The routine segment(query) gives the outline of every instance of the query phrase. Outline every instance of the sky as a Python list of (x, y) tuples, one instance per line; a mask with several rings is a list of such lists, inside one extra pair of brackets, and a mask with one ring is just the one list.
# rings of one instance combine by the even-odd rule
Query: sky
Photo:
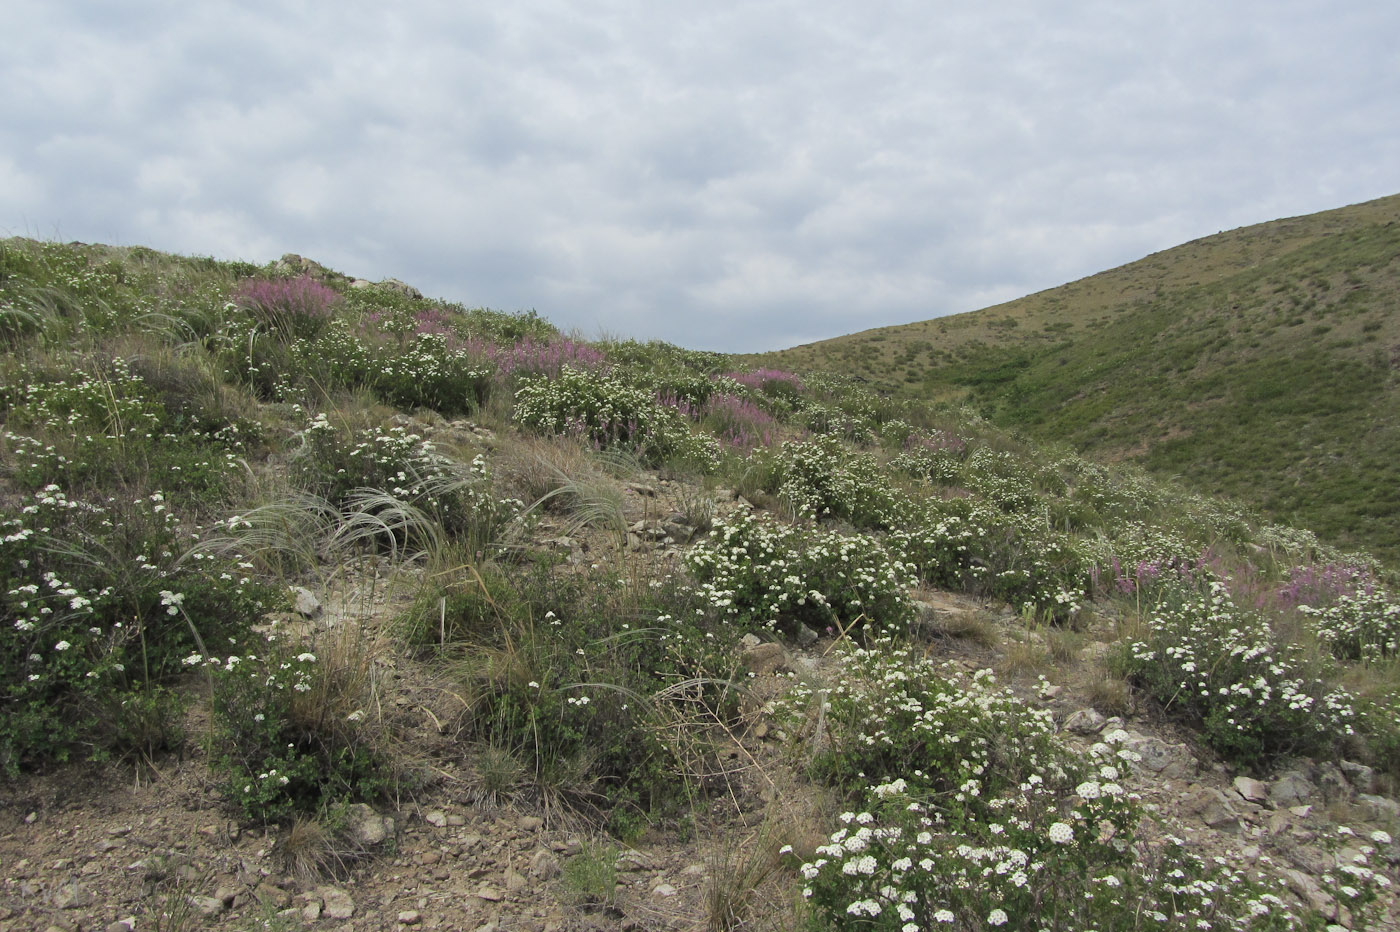
[(989, 0), (985, 3), (897, 0), (650, 0), (514, 0), (510, 3), (214, 0), (7, 0), (0, 84), (0, 234), (107, 243), (265, 263), (293, 251), (357, 278), (406, 280), (432, 297), (510, 311), (533, 309), (565, 330), (740, 353), (776, 349), (875, 327), (970, 311), (1058, 285), (1224, 229), (1400, 194), (1400, 5), (1392, 0)]

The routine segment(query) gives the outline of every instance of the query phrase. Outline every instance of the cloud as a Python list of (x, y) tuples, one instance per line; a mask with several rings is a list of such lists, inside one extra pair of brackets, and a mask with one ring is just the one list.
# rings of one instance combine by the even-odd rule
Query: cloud
[(858, 6), (825, 0), (663, 5), (611, 0), (536, 0), (479, 8), (421, 0), (391, 8), (353, 0), (335, 10), (303, 3), (19, 3), (0, 70), (0, 228), (264, 261), (294, 250), (361, 277), (398, 277), (446, 298), (508, 309), (534, 308), (561, 325), (729, 350), (763, 349), (978, 307), (1067, 281), (1219, 229), (1341, 205), (1400, 190), (1400, 144), (1392, 129), (1400, 72), (1389, 38), (1400, 32), (1400, 8), (1290, 0), (1219, 5), (1200, 1), (939, 7), (893, 0)]

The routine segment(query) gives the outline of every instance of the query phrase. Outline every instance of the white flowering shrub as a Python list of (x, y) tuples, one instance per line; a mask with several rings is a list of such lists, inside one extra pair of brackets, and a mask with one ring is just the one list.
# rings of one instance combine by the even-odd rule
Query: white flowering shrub
[[(303, 453), (294, 462), (294, 478), (307, 489), (339, 506), (364, 503), (366, 491), (382, 492), (428, 516), (439, 527), (478, 550), (491, 542), (502, 526), (522, 508), (521, 502), (495, 497), (485, 459), (479, 455), (470, 464), (461, 464), (437, 453), (432, 443), (398, 426), (387, 430), (377, 427), (356, 432), (341, 430), (322, 413), (311, 419), (305, 428)], [(413, 536), (413, 527), (406, 523), (396, 531), (396, 537)], [(412, 545), (414, 540), (396, 540), (397, 545)]]
[(1126, 646), (1123, 662), (1132, 679), (1170, 712), (1199, 726), (1204, 740), (1223, 757), (1240, 764), (1258, 765), (1291, 753), (1325, 755), (1356, 730), (1357, 718), (1353, 697), (1342, 688), (1330, 686), (1305, 660), (1301, 646), (1278, 643), (1266, 617), (1236, 606), (1224, 583), (1214, 581), (1193, 588), (1179, 587), (1147, 614), (1147, 636)]
[[(1138, 835), (1141, 806), (1119, 781), (1137, 755), (1125, 747), (1126, 732), (1109, 732), (1082, 757), (1057, 742), (1048, 712), (1030, 706), (983, 671), (970, 677), (886, 643), (846, 652), (842, 681), (826, 691), (798, 685), (780, 704), (777, 714), (828, 745), (816, 758), (816, 771), (838, 786), (854, 790), (859, 806), (841, 815), (839, 828), (797, 869), (817, 928), (903, 932), (928, 929), (1080, 930), (1133, 928), (1196, 929), (1307, 929), (1319, 918), (1294, 912), (1285, 902), (1223, 861), (1206, 862), (1188, 852), (1179, 840), (1147, 845)], [(1350, 873), (1361, 928), (1364, 907), (1385, 878), (1361, 869)]]
[(375, 393), (387, 403), (403, 409), (430, 408), (448, 417), (473, 414), (485, 404), (493, 382), (494, 368), (467, 349), (455, 346), (443, 334), (421, 333), (407, 346), (381, 355), (370, 375)]
[(1377, 661), (1396, 656), (1400, 651), (1400, 603), (1384, 588), (1372, 587), (1352, 594), (1343, 594), (1330, 604), (1323, 607), (1300, 605), (1299, 610), (1311, 618), (1319, 637), (1339, 659), (1355, 661)]
[(913, 614), (908, 590), (916, 581), (909, 567), (892, 557), (875, 538), (860, 534), (846, 535), (784, 524), (744, 511), (730, 518), (716, 522), (710, 537), (691, 548), (685, 560), (707, 601), (717, 612), (739, 624), (777, 631), (793, 631), (801, 623), (816, 630), (837, 629), (905, 630)]
[(310, 651), (293, 649), (271, 639), (250, 642), (250, 653), (207, 656), (194, 652), (183, 659), (188, 667), (207, 671), (214, 681), (211, 746), (214, 770), (222, 776), (222, 794), (250, 820), (271, 823), (296, 812), (315, 812), (330, 803), (376, 797), (390, 785), (389, 771), (366, 722), (368, 712), (357, 704), (362, 698), (353, 688), (356, 671), (342, 663), (328, 663)]
[(271, 593), (248, 576), (249, 566), (195, 552), (181, 559), (193, 532), (180, 526), (160, 492), (134, 500), (105, 500), (98, 504), (69, 497), (52, 485), (0, 515), (0, 766), (12, 772), (27, 763), (66, 756), (80, 743), (100, 749), (124, 730), (123, 715), (180, 672), (179, 658), (202, 640), (238, 634), (275, 601)]
[(777, 459), (780, 479), (777, 494), (789, 502), (798, 515), (817, 520), (828, 518), (841, 519), (861, 528), (886, 528), (897, 526), (903, 513), (907, 513), (907, 498), (890, 489), (888, 478), (870, 453), (850, 453), (837, 437), (823, 436), (809, 441), (794, 441), (783, 444)]
[(513, 418), (522, 426), (540, 433), (579, 436), (599, 449), (620, 449), (632, 451), (651, 465), (682, 461), (702, 471), (712, 471), (719, 462), (719, 443), (711, 436), (695, 431), (686, 417), (674, 408), (661, 403), (652, 390), (635, 385), (614, 370), (596, 371), (564, 366), (557, 378), (539, 377), (523, 379), (517, 391)]

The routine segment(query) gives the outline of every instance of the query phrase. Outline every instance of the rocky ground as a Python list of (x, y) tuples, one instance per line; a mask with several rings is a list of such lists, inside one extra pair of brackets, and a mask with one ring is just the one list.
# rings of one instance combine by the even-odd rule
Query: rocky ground
[[(404, 724), (403, 738), (429, 775), (415, 795), (376, 807), (353, 806), (339, 858), (313, 877), (290, 856), (307, 845), (294, 833), (238, 825), (216, 792), (199, 740), (192, 736), (185, 757), (142, 766), (76, 764), (0, 786), (0, 931), (239, 929), (377, 930), (404, 927), (535, 932), (715, 928), (716, 890), (733, 894), (734, 862), (775, 824), (791, 839), (816, 843), (835, 810), (822, 791), (805, 782), (784, 735), (757, 712), (726, 752), (723, 785), (689, 826), (661, 825), (630, 844), (617, 843), (604, 875), (616, 870), (613, 891), (602, 896), (563, 876), (571, 858), (601, 859), (601, 841), (584, 824), (524, 805), (488, 806), (472, 788), (470, 756), (453, 740), (451, 706), (426, 666), (388, 651), (380, 660), (385, 700)], [(1026, 631), (1010, 612), (948, 593), (920, 593), (933, 650), (970, 668), (1000, 667), (1032, 701), (1052, 707), (1066, 742), (1085, 746), (1120, 728), (1142, 759), (1125, 784), (1144, 798), (1160, 832), (1184, 837), (1194, 849), (1271, 877), (1280, 895), (1316, 906), (1346, 928), (1352, 921), (1322, 877), (1361, 857), (1374, 869), (1394, 874), (1400, 855), (1400, 807), (1370, 768), (1347, 761), (1299, 761), (1263, 780), (1232, 774), (1163, 722), (1140, 712), (1109, 719), (1090, 707), (1087, 682), (1113, 631), (1113, 618), (1099, 618), (1082, 643), (1042, 680), (1015, 663), (1017, 652), (1045, 635)], [(678, 487), (627, 484), (631, 558), (671, 563), (691, 530), (677, 521)], [(395, 595), (372, 580), (340, 581), (301, 606), (306, 617), (285, 619), (307, 637), (328, 626), (357, 624), (372, 632), (394, 614)], [(830, 679), (841, 673), (829, 638), (803, 644), (741, 643), (755, 696), (774, 695), (795, 677)], [(796, 875), (783, 872), (754, 882), (745, 923), (779, 929), (796, 925)], [(602, 538), (562, 532), (547, 521), (538, 533), (582, 570), (610, 545)], [(1400, 908), (1386, 902), (1381, 928), (1400, 928)], [(193, 709), (189, 733), (201, 732), (198, 707)], [(721, 495), (720, 509), (734, 507), (733, 495)]]

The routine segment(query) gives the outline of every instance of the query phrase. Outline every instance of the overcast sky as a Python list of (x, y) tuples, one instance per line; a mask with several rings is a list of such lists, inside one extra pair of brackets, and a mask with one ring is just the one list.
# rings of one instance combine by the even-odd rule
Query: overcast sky
[(972, 310), (1091, 274), (1206, 233), (1400, 193), (1400, 4), (1392, 0), (1089, 0), (677, 2), (622, 0), (368, 3), (7, 0), (0, 80), (0, 233), (132, 245), (262, 263), (294, 251), (356, 277), (405, 279), (432, 296), (508, 310), (533, 308), (564, 328), (730, 351), (773, 349), (873, 327)]

